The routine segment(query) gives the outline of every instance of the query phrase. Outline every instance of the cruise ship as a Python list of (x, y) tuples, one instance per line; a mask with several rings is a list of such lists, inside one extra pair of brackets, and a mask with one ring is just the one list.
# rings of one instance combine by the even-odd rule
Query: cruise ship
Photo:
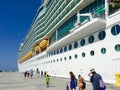
[(88, 73), (90, 72), (90, 68), (94, 68), (95, 69), (97, 73), (101, 74), (103, 78), (106, 83), (115, 84), (120, 87), (120, 0), (44, 0), (40, 7), (39, 7), (34, 19), (33, 20), (32, 24), (30, 26), (29, 30), (24, 39), (20, 44), (18, 52), (18, 66), (19, 72), (23, 72), (28, 71), (32, 69), (32, 70), (36, 71), (37, 67), (40, 71), (44, 72), (48, 72), (50, 76), (63, 77), (68, 78), (69, 76), (69, 72), (72, 71), (76, 76), (80, 74), (87, 80), (89, 80)]

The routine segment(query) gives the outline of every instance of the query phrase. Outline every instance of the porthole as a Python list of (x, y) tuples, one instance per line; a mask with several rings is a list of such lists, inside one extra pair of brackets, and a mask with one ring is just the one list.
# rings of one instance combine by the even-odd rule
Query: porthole
[(69, 48), (70, 51), (72, 49), (72, 45), (70, 43)]
[(119, 34), (120, 32), (120, 25), (116, 24), (118, 25), (113, 26), (111, 30), (112, 35), (114, 35), (114, 36)]
[(85, 53), (83, 51), (82, 56), (83, 57), (85, 57)]
[(56, 51), (54, 51), (54, 56), (56, 53)]
[(65, 53), (67, 51), (67, 47), (65, 45), (64, 50)]
[(60, 53), (64, 52), (63, 51), (62, 47), (60, 50)]
[(116, 44), (118, 45), (115, 45), (115, 50), (119, 52), (120, 50), (120, 44)]
[(59, 54), (59, 50), (57, 50), (57, 54)]
[(88, 41), (90, 44), (94, 42), (94, 36), (92, 34), (90, 37), (89, 35)]
[(53, 52), (51, 52), (51, 57), (53, 54)]
[(57, 58), (57, 63), (59, 61)]
[(70, 55), (69, 57), (70, 61), (72, 58)]
[(77, 55), (76, 53), (74, 57), (75, 57), (75, 58), (76, 60), (78, 56)]
[(64, 57), (65, 62), (66, 61), (66, 57)]
[(93, 49), (90, 53), (91, 56), (94, 56), (94, 52)]
[(102, 48), (101, 51), (102, 54), (105, 54), (106, 53), (106, 49), (104, 48)]
[(77, 48), (78, 46), (78, 42), (75, 42), (74, 44), (74, 48)]
[(106, 35), (105, 31), (101, 31), (100, 33), (99, 31), (98, 37), (101, 41), (102, 40), (104, 39)]
[(60, 58), (60, 61), (62, 61), (62, 58)]
[(83, 46), (85, 45), (85, 39), (83, 39), (80, 41), (80, 45)]

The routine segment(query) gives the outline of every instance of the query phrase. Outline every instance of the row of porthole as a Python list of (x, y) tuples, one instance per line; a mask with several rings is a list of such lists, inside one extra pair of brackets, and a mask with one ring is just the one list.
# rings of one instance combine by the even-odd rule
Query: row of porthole
[[(120, 44), (116, 44), (115, 46), (115, 50), (119, 52), (120, 52)], [(58, 58), (57, 60), (53, 60), (42, 63), (44, 64), (51, 63), (55, 62), (54, 63), (59, 61)], [(101, 52), (102, 54), (106, 54), (106, 48), (101, 48)], [(94, 50), (91, 50), (90, 53), (91, 56), (94, 56), (95, 54)], [(85, 52), (81, 52), (83, 53), (81, 54), (83, 58), (86, 56)], [(77, 59), (78, 57), (77, 53), (76, 55), (75, 53), (74, 58)], [(73, 59), (72, 58), (72, 56), (69, 56), (69, 60)], [(65, 62), (67, 59), (65, 56), (64, 58)], [(62, 61), (62, 58), (60, 58), (60, 61)]]
[[(54, 55), (57, 54), (64, 52), (68, 51), (67, 50), (67, 46), (65, 46), (65, 47), (57, 50), (53, 52), (51, 52), (49, 56), (51, 55), (51, 57), (54, 53)], [(99, 40), (103, 40), (104, 39), (106, 35), (105, 31), (101, 31), (98, 35)], [(88, 41), (90, 44), (94, 42), (94, 36), (92, 34), (90, 37), (89, 35)], [(85, 45), (85, 39), (83, 39), (80, 41), (80, 45), (83, 46)], [(75, 49), (78, 48), (78, 44), (77, 40), (74, 44), (74, 47)], [(72, 44), (71, 43), (68, 47), (69, 50), (72, 50), (73, 46), (72, 48)]]
[[(120, 32), (120, 25), (118, 24), (116, 25), (114, 25), (111, 29), (111, 34), (114, 35), (118, 35)], [(99, 40), (103, 40), (106, 36), (106, 32), (105, 31), (101, 31), (100, 33), (99, 31), (98, 38)], [(90, 44), (94, 42), (94, 36), (92, 34), (90, 37), (89, 35), (88, 41)], [(83, 39), (80, 41), (80, 45), (83, 46), (85, 45), (85, 39)], [(78, 42), (75, 42), (74, 45), (75, 50), (78, 46)], [(68, 47), (69, 50), (72, 50), (72, 46), (71, 43)], [(65, 53), (67, 51), (67, 47), (65, 45), (64, 50)], [(50, 54), (53, 55), (54, 54), (55, 56), (56, 52), (55, 51), (53, 52)], [(60, 50), (60, 53), (64, 52), (63, 51), (62, 47)], [(57, 52), (57, 54), (59, 54), (59, 50), (60, 49), (56, 50)], [(49, 56), (50, 56), (50, 55), (49, 54)]]
[[(114, 48), (117, 52), (120, 52), (120, 44), (116, 44)], [(102, 54), (105, 54), (106, 52), (106, 48), (102, 48), (101, 51)], [(93, 50), (90, 52), (91, 56), (93, 56), (94, 55), (94, 51)], [(83, 57), (85, 57), (85, 53), (83, 51), (82, 56)]]
[[(68, 51), (67, 50), (67, 46), (65, 46), (65, 47), (54, 51), (50, 53), (46, 56), (44, 56), (46, 57), (58, 54), (64, 52)], [(111, 29), (111, 34), (114, 35), (114, 36), (119, 34), (120, 32), (120, 25), (118, 24), (116, 25), (114, 25)], [(106, 36), (106, 32), (104, 31), (102, 31), (98, 33), (98, 36), (99, 40), (103, 40)], [(94, 42), (94, 37), (92, 34), (90, 37), (89, 35), (88, 41), (90, 44)], [(85, 39), (83, 39), (80, 41), (80, 45), (83, 46), (85, 45)], [(78, 48), (78, 44), (77, 40), (74, 44), (74, 47), (75, 49)], [(69, 46), (68, 44), (68, 49), (70, 50), (74, 49), (73, 48), (71, 43)], [(117, 51), (117, 50), (116, 49), (116, 51)], [(43, 58), (44, 58), (44, 57), (43, 57)]]

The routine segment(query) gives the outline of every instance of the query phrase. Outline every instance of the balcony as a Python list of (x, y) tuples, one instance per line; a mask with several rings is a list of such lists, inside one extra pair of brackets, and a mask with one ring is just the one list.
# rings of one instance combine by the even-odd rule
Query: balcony
[(97, 18), (95, 18), (90, 21), (86, 23), (85, 23), (82, 25), (76, 28), (74, 28), (72, 32), (63, 38), (58, 41), (57, 41), (53, 44), (47, 48), (47, 52), (50, 52), (64, 46), (78, 40), (93, 33), (98, 31), (104, 28), (105, 28), (106, 24), (106, 23), (105, 19)]

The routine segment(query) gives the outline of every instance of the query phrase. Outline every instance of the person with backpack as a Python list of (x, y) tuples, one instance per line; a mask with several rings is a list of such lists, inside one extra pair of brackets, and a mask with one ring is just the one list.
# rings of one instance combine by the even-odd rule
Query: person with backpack
[[(91, 68), (90, 71), (91, 72), (90, 81), (92, 84), (93, 90), (105, 90), (106, 88), (105, 84), (104, 83), (101, 75), (97, 73), (96, 72), (94, 68)], [(101, 85), (102, 82), (102, 87)]]
[(86, 88), (86, 84), (84, 78), (80, 76), (82, 75), (78, 75), (78, 84), (79, 90), (82, 90)]
[(76, 90), (76, 85), (77, 87), (76, 83), (77, 85), (77, 80), (75, 76), (72, 71), (70, 73), (69, 71), (70, 77), (70, 83), (69, 81), (70, 85), (70, 89), (72, 90)]

